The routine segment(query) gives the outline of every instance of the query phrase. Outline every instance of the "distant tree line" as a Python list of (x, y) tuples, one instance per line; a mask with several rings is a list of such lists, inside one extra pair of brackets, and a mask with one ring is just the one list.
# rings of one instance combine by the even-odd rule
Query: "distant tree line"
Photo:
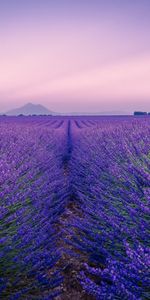
[(23, 114), (13, 115), (1, 114), (0, 116), (3, 117), (11, 116), (22, 117), (30, 117), (33, 116), (31, 117), (44, 116), (52, 116), (52, 114), (27, 114), (29, 115)]
[(134, 113), (135, 116), (146, 115), (150, 115), (150, 112), (146, 112), (136, 111)]

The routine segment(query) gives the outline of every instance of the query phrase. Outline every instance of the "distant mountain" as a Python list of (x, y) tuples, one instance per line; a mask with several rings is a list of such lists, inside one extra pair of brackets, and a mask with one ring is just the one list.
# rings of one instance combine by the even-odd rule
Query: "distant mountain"
[(27, 104), (19, 108), (14, 109), (7, 112), (6, 111), (6, 115), (12, 116), (23, 115), (51, 115), (54, 113), (50, 111), (47, 108), (42, 105), (38, 104), (38, 105), (30, 103), (27, 103)]
[(101, 115), (99, 116), (112, 115), (127, 115), (131, 114), (129, 112), (121, 111), (112, 111), (94, 112), (80, 112), (56, 113), (49, 110), (45, 107), (42, 105), (38, 104), (38, 105), (30, 103), (27, 103), (27, 104), (23, 106), (9, 111), (4, 114), (10, 116), (26, 115), (24, 116), (33, 115), (55, 115), (66, 116), (70, 115), (71, 116), (90, 115), (96, 116)]

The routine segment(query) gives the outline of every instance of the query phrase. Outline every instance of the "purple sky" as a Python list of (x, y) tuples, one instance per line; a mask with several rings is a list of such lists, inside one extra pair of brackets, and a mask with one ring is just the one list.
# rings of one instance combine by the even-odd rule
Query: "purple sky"
[(4, 111), (29, 102), (45, 104), (49, 109), (60, 112), (72, 112), (121, 111), (130, 112), (135, 109), (139, 110), (150, 110), (150, 36), (149, 32), (150, 24), (150, 0), (78, 0), (74, 1), (68, 0), (0, 0), (0, 111)]

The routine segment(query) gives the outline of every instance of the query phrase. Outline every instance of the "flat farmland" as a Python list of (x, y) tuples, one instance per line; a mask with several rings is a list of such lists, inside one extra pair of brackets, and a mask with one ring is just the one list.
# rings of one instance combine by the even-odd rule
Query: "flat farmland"
[(0, 299), (12, 300), (19, 299), (37, 299), (46, 300), (50, 299), (77, 300), (108, 300), (131, 300), (150, 299), (149, 285), (150, 251), (149, 245), (150, 183), (150, 117), (100, 117), (96, 116), (70, 117), (34, 116), (6, 117), (0, 116)]

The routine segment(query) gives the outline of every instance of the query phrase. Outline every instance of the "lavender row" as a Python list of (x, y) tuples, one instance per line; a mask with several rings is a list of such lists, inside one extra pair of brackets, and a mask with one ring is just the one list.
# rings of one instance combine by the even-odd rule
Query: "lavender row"
[(97, 127), (80, 129), (75, 122), (72, 127), (73, 143), (74, 144), (71, 163), (72, 176), (72, 185), (77, 194), (77, 198), (82, 211), (82, 214), (74, 219), (69, 225), (72, 236), (72, 243), (76, 249), (86, 256), (85, 270), (80, 273), (80, 280), (83, 287), (93, 298), (102, 300), (109, 299), (149, 299), (150, 295), (148, 290), (149, 284), (150, 249), (148, 248), (149, 234), (149, 215), (150, 211), (149, 207), (150, 195), (150, 121), (146, 119), (136, 119), (126, 118), (122, 119), (114, 118), (106, 118), (99, 121)]
[(53, 299), (59, 292), (59, 288), (62, 281), (62, 276), (57, 266), (61, 254), (57, 246), (57, 242), (59, 233), (57, 229), (58, 220), (65, 208), (65, 204), (66, 184), (64, 183), (62, 167), (60, 168), (62, 158), (62, 154), (65, 150), (65, 141), (66, 125), (64, 124), (55, 131), (46, 126), (39, 126), (27, 123), (23, 121), (19, 124), (16, 122), (1, 122), (0, 127), (0, 200), (1, 204), (0, 219), (0, 266), (0, 289), (1, 299)]

